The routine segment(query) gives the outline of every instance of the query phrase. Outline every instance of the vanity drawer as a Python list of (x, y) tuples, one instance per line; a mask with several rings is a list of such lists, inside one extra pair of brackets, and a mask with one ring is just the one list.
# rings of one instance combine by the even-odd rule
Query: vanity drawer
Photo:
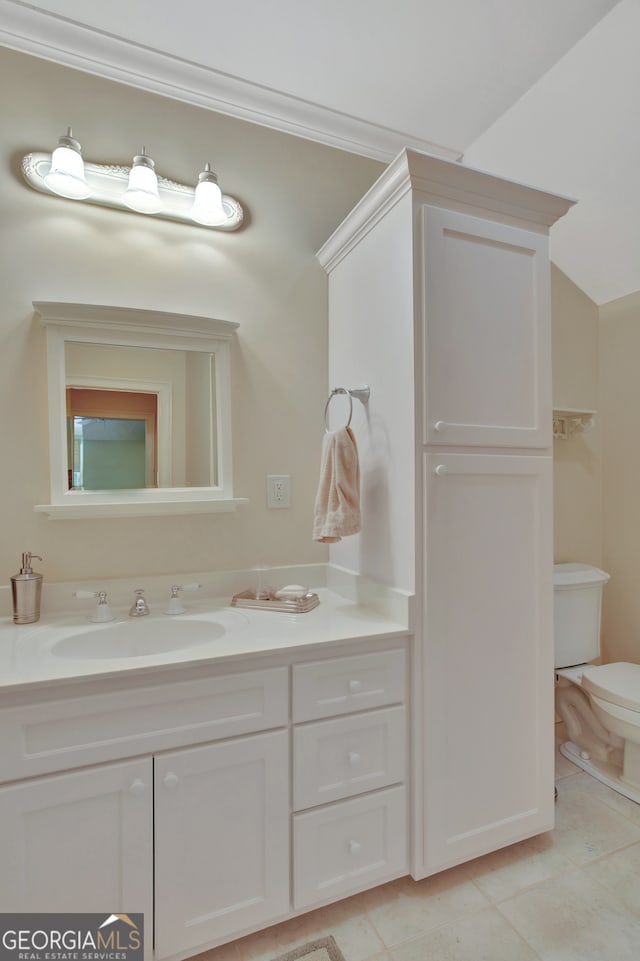
[(299, 726), (294, 729), (293, 751), (295, 779), (294, 784), (294, 809), (298, 810), (352, 796), (403, 781), (405, 772), (405, 712), (401, 706)]
[(120, 758), (284, 726), (288, 723), (288, 668), (279, 667), (259, 671), (217, 676), (205, 679), (34, 704), (0, 710), (0, 782)]
[(293, 670), (293, 721), (314, 720), (391, 704), (404, 702), (405, 672), (404, 650), (392, 650), (339, 658), (333, 658), (318, 662), (296, 665)]
[(345, 895), (403, 875), (407, 870), (406, 808), (404, 787), (395, 787), (358, 798), (333, 804), (324, 808), (294, 815), (294, 909), (298, 909)]

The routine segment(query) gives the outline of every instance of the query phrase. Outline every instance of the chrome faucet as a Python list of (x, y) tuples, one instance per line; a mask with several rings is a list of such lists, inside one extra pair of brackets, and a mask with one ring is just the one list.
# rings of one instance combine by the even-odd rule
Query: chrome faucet
[(129, 616), (136, 617), (142, 616), (150, 614), (150, 610), (147, 603), (143, 590), (139, 589), (134, 591), (136, 598), (129, 612)]

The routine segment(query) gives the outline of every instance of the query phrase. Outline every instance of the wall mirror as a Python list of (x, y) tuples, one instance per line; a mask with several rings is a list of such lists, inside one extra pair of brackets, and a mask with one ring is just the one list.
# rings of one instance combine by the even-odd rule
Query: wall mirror
[(149, 310), (52, 302), (34, 302), (35, 313), (46, 328), (49, 414), (51, 504), (36, 505), (35, 510), (46, 512), (53, 518), (136, 516), (233, 510), (246, 500), (233, 497), (231, 466), (230, 342), (238, 325), (231, 322)]

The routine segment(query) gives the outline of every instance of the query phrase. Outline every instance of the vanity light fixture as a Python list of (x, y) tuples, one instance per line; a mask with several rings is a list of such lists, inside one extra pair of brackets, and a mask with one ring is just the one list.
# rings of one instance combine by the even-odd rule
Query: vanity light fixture
[(45, 175), (44, 180), (47, 187), (56, 194), (72, 199), (86, 199), (91, 192), (86, 180), (80, 144), (72, 137), (72, 129), (68, 128), (67, 134), (60, 137), (57, 147), (53, 151), (49, 172)]
[(199, 182), (195, 189), (195, 198), (191, 213), (192, 219), (198, 223), (208, 226), (216, 226), (224, 222), (226, 215), (222, 203), (222, 194), (215, 174), (211, 170), (210, 163), (207, 162), (204, 171), (199, 174)]
[(128, 186), (123, 196), (124, 203), (130, 208), (141, 213), (156, 213), (163, 209), (158, 190), (158, 180), (155, 170), (154, 162), (146, 153), (146, 149), (143, 145), (140, 155), (133, 156), (133, 164), (129, 173)]
[(28, 185), (42, 193), (51, 194), (94, 204), (180, 222), (203, 228), (230, 231), (240, 228), (244, 218), (243, 208), (237, 200), (221, 192), (216, 175), (208, 162), (200, 174), (195, 187), (173, 181), (156, 174), (154, 161), (146, 154), (145, 146), (134, 158), (131, 166), (84, 163), (79, 142), (75, 140), (71, 128), (61, 138), (52, 154), (34, 152), (26, 155), (22, 162), (23, 175)]

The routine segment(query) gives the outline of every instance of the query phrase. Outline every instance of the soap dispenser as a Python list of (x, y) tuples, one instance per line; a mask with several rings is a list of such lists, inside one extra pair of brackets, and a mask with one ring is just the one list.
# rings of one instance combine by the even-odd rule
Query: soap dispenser
[(40, 607), (43, 576), (33, 571), (31, 565), (32, 559), (43, 560), (40, 556), (25, 551), (22, 555), (22, 565), (20, 573), (11, 577), (13, 608), (13, 619), (16, 624), (27, 624), (37, 622), (40, 617)]

